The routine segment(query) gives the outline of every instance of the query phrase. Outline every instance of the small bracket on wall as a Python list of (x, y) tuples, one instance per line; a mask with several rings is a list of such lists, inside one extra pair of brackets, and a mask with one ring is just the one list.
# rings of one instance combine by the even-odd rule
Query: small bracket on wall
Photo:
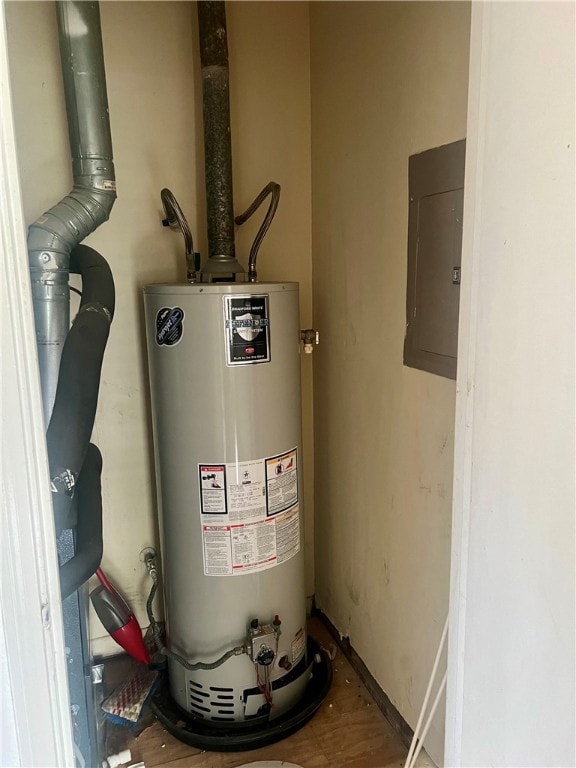
[(144, 563), (151, 558), (154, 558), (156, 555), (156, 550), (152, 547), (146, 547), (141, 550), (139, 557), (140, 561)]

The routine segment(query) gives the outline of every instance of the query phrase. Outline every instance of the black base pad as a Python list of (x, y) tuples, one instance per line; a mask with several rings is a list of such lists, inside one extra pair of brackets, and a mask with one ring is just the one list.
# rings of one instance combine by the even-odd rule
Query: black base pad
[(245, 751), (265, 746), (277, 742), (295, 732), (310, 720), (316, 712), (329, 691), (332, 680), (332, 667), (327, 655), (312, 638), (308, 637), (308, 659), (320, 658), (319, 662), (313, 661), (312, 676), (300, 701), (289, 711), (271, 721), (228, 723), (224, 724), (203, 720), (185, 711), (176, 704), (170, 695), (167, 677), (165, 678), (151, 701), (151, 707), (158, 719), (168, 732), (178, 739), (192, 746), (210, 751), (222, 752)]

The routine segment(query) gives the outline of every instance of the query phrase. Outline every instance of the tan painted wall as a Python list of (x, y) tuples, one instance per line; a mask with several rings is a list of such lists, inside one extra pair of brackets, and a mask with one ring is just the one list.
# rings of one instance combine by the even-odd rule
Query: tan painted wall
[[(455, 382), (403, 366), (408, 208), (407, 172), (409, 155), (465, 137), (469, 36), (469, 4), (460, 3), (387, 3), (311, 3), (312, 143), (314, 288), (314, 322), (322, 336), (314, 367), (316, 546), (316, 593), (319, 606), (351, 643), (407, 722), (414, 728), (448, 608)], [(439, 713), (427, 747), (438, 763), (443, 757), (443, 712)]]
[[(146, 625), (144, 605), (148, 584), (139, 561), (140, 549), (155, 542), (155, 508), (141, 288), (146, 282), (182, 280), (181, 237), (161, 228), (160, 188), (170, 186), (185, 212), (202, 251), (206, 252), (200, 86), (195, 5), (182, 2), (103, 2), (101, 12), (118, 195), (110, 220), (86, 241), (107, 256), (113, 271), (118, 295), (117, 310), (105, 359), (94, 438), (104, 455), (103, 486), (105, 550), (103, 566), (127, 596), (141, 622)], [(232, 120), (236, 212), (243, 210), (270, 179), (283, 185), (278, 215), (258, 255), (261, 279), (298, 280), (302, 286), (301, 310), (303, 327), (311, 325), (310, 120), (308, 6), (302, 3), (233, 3), (228, 10), (229, 43), (232, 72)], [(9, 47), (25, 217), (30, 222), (71, 190), (71, 175), (53, 3), (8, 3)], [(313, 591), (312, 399), (311, 360), (303, 359), (306, 477), (307, 589)], [(107, 638), (96, 616), (91, 617), (95, 652), (116, 652), (117, 646)], [(238, 236), (237, 252), (245, 258), (260, 220), (257, 215)]]

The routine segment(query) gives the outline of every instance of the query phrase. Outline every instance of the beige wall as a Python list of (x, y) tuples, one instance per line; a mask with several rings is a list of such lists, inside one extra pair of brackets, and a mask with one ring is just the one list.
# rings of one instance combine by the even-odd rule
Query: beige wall
[[(385, 692), (411, 726), (415, 726), (448, 607), (455, 382), (402, 366), (405, 314), (408, 198), (407, 177), (409, 155), (465, 137), (470, 7), (463, 3), (387, 3), (311, 3), (312, 141), (314, 287), (314, 321), (323, 339), (315, 357), (314, 378), (315, 405), (316, 595), (319, 606), (354, 647)], [(442, 711), (426, 746), (437, 761), (442, 760)]]
[[(103, 2), (101, 12), (118, 195), (110, 220), (86, 241), (108, 258), (117, 284), (117, 309), (105, 358), (94, 438), (103, 452), (104, 567), (126, 595), (142, 624), (146, 624), (144, 605), (148, 586), (139, 558), (140, 549), (156, 541), (155, 507), (141, 293), (143, 283), (183, 279), (180, 236), (161, 228), (160, 188), (168, 185), (181, 203), (204, 255), (206, 251), (201, 114), (195, 5), (181, 2)], [(283, 185), (278, 214), (259, 254), (260, 278), (301, 281), (302, 328), (311, 324), (310, 132), (308, 6), (300, 3), (233, 3), (228, 10), (229, 44), (232, 69), (232, 122), (236, 212), (242, 211), (270, 179)], [(71, 190), (71, 174), (53, 3), (8, 3), (7, 15), (18, 150), (26, 220), (30, 222)], [(312, 413), (311, 360), (303, 359), (306, 477), (307, 589), (313, 591), (312, 534)], [(118, 650), (93, 615), (94, 651), (106, 653)], [(238, 236), (237, 251), (244, 260), (260, 220), (257, 215)]]

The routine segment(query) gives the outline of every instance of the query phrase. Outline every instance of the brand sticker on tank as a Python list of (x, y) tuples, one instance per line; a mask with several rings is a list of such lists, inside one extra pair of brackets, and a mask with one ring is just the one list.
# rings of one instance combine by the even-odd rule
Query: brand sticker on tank
[(156, 319), (156, 341), (159, 346), (174, 346), (180, 341), (183, 335), (183, 327), (185, 314), (183, 309), (179, 307), (163, 307), (157, 312)]
[(268, 308), (268, 295), (246, 295), (242, 296), (224, 296), (225, 329), (226, 337), (226, 364), (230, 366), (235, 365), (245, 365), (270, 361), (270, 343), (269, 334), (270, 322)]

